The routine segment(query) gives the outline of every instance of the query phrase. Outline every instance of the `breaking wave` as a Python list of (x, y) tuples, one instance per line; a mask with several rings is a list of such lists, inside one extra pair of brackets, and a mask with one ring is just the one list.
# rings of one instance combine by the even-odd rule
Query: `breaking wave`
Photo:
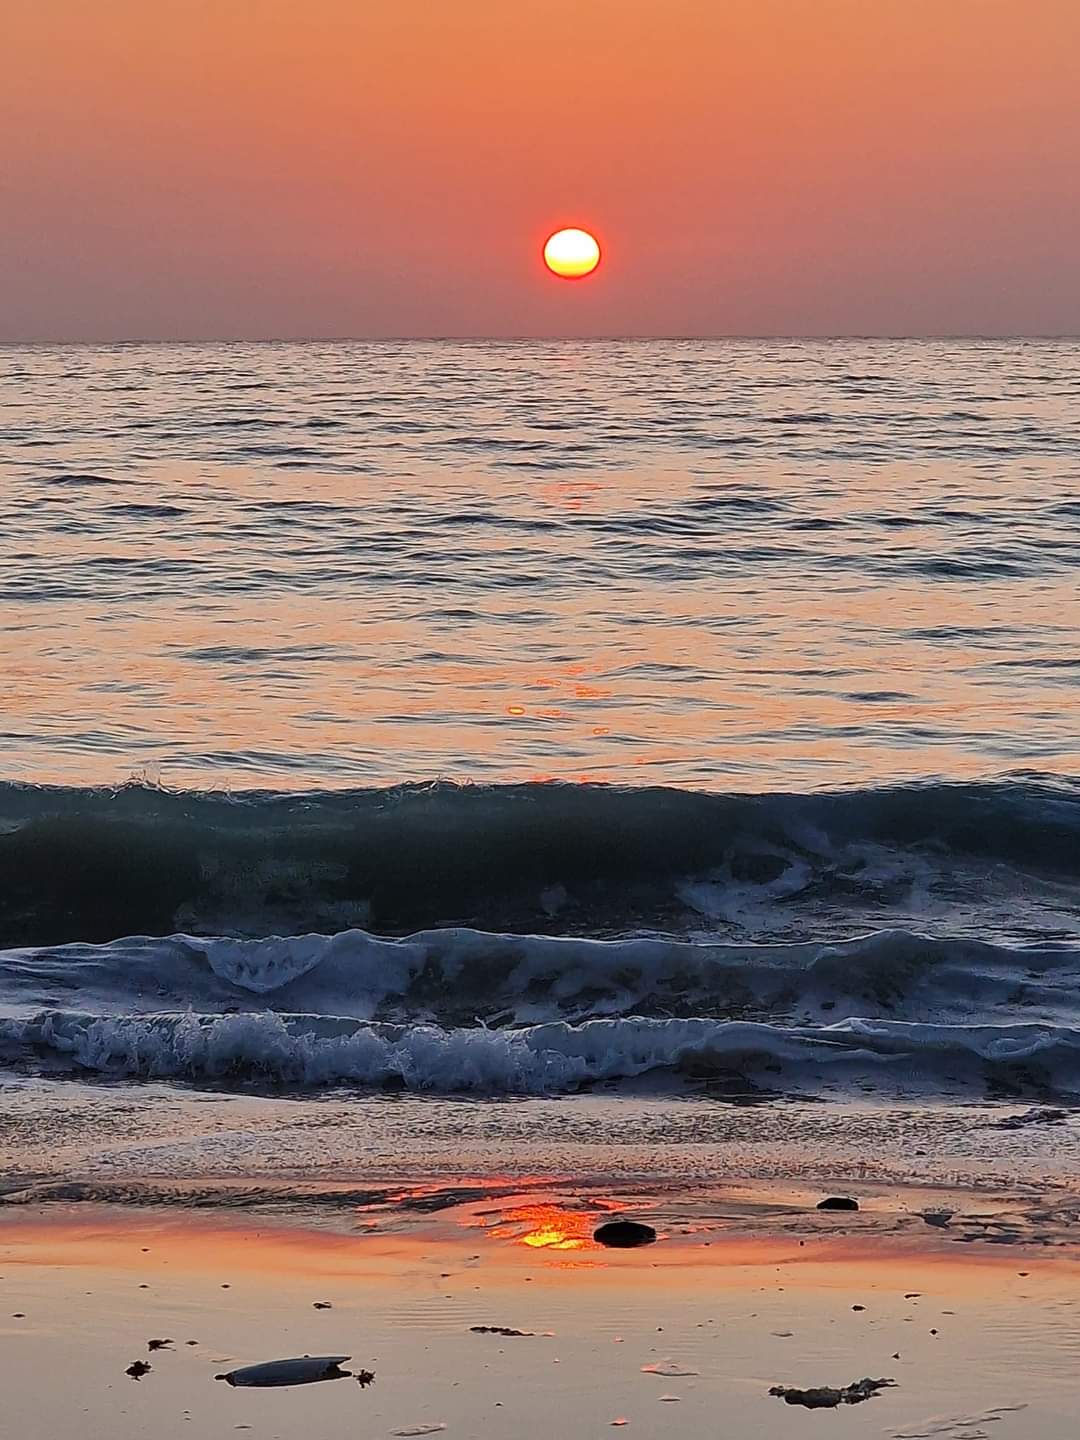
[(955, 1087), (967, 1080), (1013, 1092), (1075, 1086), (1080, 1075), (1080, 1029), (1032, 1024), (988, 1026), (917, 1025), (891, 1021), (849, 1020), (827, 1027), (785, 1027), (744, 1021), (619, 1019), (590, 1021), (576, 1026), (560, 1022), (511, 1030), (346, 1024), (321, 1017), (276, 1015), (99, 1017), (53, 1011), (35, 1019), (0, 1021), (0, 1053), (10, 1059), (30, 1053), (84, 1072), (127, 1077), (181, 1079), (196, 1082), (256, 1082), (311, 1086), (341, 1085), (392, 1086), (418, 1091), (535, 1094), (568, 1092), (593, 1083), (626, 1080), (660, 1071), (680, 1071), (697, 1079), (735, 1076), (772, 1087), (820, 1082), (836, 1069), (847, 1069), (850, 1080), (892, 1068), (908, 1086), (947, 1079)]
[(804, 933), (837, 935), (906, 923), (929, 904), (976, 911), (984, 928), (988, 902), (1026, 924), (1025, 908), (1058, 886), (1075, 920), (1080, 869), (1080, 784), (1031, 777), (986, 784), (930, 784), (806, 794), (715, 794), (669, 789), (624, 789), (594, 785), (528, 784), (492, 787), (443, 784), (307, 794), (170, 792), (135, 784), (111, 791), (0, 784), (0, 945), (44, 945), (177, 931), (240, 936), (341, 931), (359, 926), (394, 935), (438, 925), (605, 935), (635, 929), (693, 932), (706, 925), (751, 936), (784, 932), (794, 914)]
[(617, 942), (446, 930), (389, 941), (360, 932), (251, 940), (183, 936), (6, 952), (0, 959), (6, 1018), (0, 1020), (0, 1061), (103, 1075), (176, 1078), (194, 1082), (390, 1086), (441, 1092), (548, 1093), (668, 1071), (798, 1085), (848, 1079), (1065, 1088), (1080, 1080), (1080, 946), (1006, 947), (887, 931), (835, 945), (745, 946), (698, 945), (654, 939)]
[(895, 1085), (1070, 1092), (1080, 1081), (1080, 786), (1031, 777), (991, 784), (944, 784), (806, 794), (730, 795), (541, 784), (494, 787), (443, 785), (305, 795), (173, 793), (138, 784), (107, 792), (0, 785), (0, 1039), (0, 1063), (15, 1067), (232, 1085), (393, 1086), (440, 1092), (556, 1093), (668, 1071), (767, 1086)]

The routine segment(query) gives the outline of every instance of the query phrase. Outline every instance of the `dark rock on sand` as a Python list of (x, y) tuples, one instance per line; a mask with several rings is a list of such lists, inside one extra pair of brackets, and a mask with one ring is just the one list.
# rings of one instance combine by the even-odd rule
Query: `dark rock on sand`
[(604, 1223), (594, 1231), (593, 1240), (610, 1248), (630, 1248), (655, 1242), (658, 1234), (653, 1227), (639, 1222), (624, 1220), (615, 1220)]
[(865, 1378), (840, 1388), (820, 1387), (801, 1389), (796, 1387), (772, 1386), (768, 1394), (781, 1398), (790, 1405), (799, 1405), (809, 1408), (834, 1408), (844, 1404), (857, 1404), (874, 1397), (881, 1389), (894, 1386), (896, 1382), (888, 1378), (878, 1379)]
[(953, 1212), (949, 1210), (923, 1212), (922, 1217), (925, 1223), (936, 1228), (946, 1228), (953, 1217)]
[(152, 1367), (148, 1362), (141, 1360), (136, 1360), (127, 1368), (125, 1373), (136, 1381), (140, 1381), (143, 1376), (151, 1371)]
[(816, 1208), (821, 1211), (859, 1211), (858, 1201), (850, 1197), (844, 1197), (830, 1196), (818, 1202)]

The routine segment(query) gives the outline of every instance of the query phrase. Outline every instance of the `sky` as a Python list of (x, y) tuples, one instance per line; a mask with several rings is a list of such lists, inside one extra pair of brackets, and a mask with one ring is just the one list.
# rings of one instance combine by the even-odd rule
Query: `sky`
[[(985, 334), (1080, 334), (1080, 0), (3, 0), (0, 4), (0, 340), (251, 339), (358, 336)], [(545, 236), (561, 224), (583, 225), (601, 238), (605, 261), (589, 280), (567, 283), (545, 274), (539, 257)]]

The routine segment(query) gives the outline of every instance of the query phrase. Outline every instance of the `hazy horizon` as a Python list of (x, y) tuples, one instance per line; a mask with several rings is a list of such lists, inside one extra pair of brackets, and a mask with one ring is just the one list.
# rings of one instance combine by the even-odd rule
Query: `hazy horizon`
[(210, 346), (337, 345), (474, 344), (493, 345), (582, 343), (611, 344), (691, 343), (695, 344), (900, 343), (1056, 343), (1080, 340), (1080, 332), (931, 333), (911, 334), (865, 333), (775, 334), (537, 334), (529, 335), (431, 334), (247, 336), (243, 335), (212, 335), (177, 338), (147, 336), (106, 339), (49, 337), (25, 339), (0, 339), (1, 349), (38, 348), (149, 348), (161, 346)]

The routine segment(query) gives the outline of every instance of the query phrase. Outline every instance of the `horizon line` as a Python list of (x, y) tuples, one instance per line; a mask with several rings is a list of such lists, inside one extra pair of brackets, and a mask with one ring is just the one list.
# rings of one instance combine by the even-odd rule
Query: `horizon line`
[(454, 344), (641, 343), (802, 342), (832, 343), (837, 342), (956, 341), (977, 342), (1080, 341), (1080, 331), (1044, 332), (1037, 331), (997, 332), (848, 332), (808, 333), (778, 332), (677, 333), (533, 334), (484, 335), (470, 334), (287, 335), (256, 337), (239, 335), (190, 337), (54, 338), (0, 338), (0, 349), (47, 347), (108, 347), (234, 345)]

